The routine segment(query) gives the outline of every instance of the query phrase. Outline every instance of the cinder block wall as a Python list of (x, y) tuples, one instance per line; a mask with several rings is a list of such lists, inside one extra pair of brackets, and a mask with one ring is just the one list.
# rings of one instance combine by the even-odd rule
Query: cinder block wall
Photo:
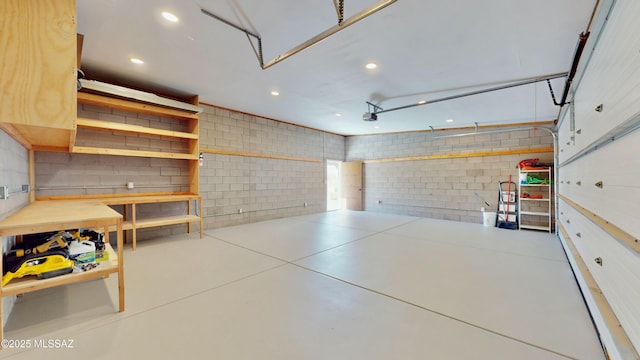
[(28, 169), (28, 151), (2, 130), (0, 130), (0, 186), (7, 186), (10, 193), (13, 193), (5, 200), (0, 200), (0, 219), (4, 217), (28, 203), (29, 199), (28, 193), (21, 192), (22, 184), (29, 184)]
[[(204, 165), (200, 173), (200, 191), (203, 199), (205, 228), (215, 228), (276, 218), (321, 212), (326, 211), (326, 188), (325, 181), (326, 159), (344, 160), (344, 137), (211, 106), (204, 106), (205, 111), (200, 115), (200, 149), (236, 152), (232, 155), (205, 153)], [(296, 159), (282, 159), (276, 157), (288, 157)]]
[[(519, 182), (517, 165), (520, 160), (536, 157), (553, 162), (553, 153), (539, 153), (508, 155), (494, 155), (490, 153), (509, 151), (553, 148), (553, 137), (544, 130), (521, 130), (517, 131), (439, 139), (433, 138), (431, 132), (420, 132), (362, 136), (351, 136), (346, 138), (346, 161), (364, 160), (364, 209), (370, 211), (385, 212), (477, 223), (483, 222), (480, 209), (483, 205), (478, 197), (483, 198), (491, 204), (490, 210), (495, 211), (498, 197), (498, 181), (507, 181), (511, 175), (515, 183)], [(397, 159), (434, 155), (469, 154), (474, 153), (484, 156), (419, 160)], [(466, 131), (436, 131), (435, 136), (441, 136), (474, 131), (470, 129)], [(392, 160), (396, 161), (377, 162), (376, 160)]]
[[(28, 151), (3, 131), (0, 129), (0, 186), (6, 186), (11, 193), (6, 200), (0, 200), (0, 219), (4, 218), (25, 205), (29, 202), (29, 194), (21, 192), (22, 184), (29, 184), (28, 169)], [(15, 301), (15, 296), (3, 298), (2, 304), (3, 308), (3, 320), (6, 322)], [(4, 253), (12, 248), (15, 243), (15, 237), (2, 237), (2, 252)]]

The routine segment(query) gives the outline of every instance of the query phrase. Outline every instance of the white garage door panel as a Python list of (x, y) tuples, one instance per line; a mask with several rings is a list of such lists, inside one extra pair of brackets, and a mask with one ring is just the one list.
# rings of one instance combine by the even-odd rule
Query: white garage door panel
[(558, 181), (557, 188), (558, 193), (567, 197), (571, 198), (574, 196), (571, 192), (571, 188), (564, 179), (571, 179), (575, 178), (574, 174), (566, 167), (563, 167), (558, 170), (558, 179), (563, 179)]
[[(592, 256), (587, 259), (587, 266), (595, 279), (614, 312), (617, 316), (635, 347), (640, 349), (640, 308), (637, 304), (640, 300), (640, 260), (637, 255), (618, 242), (588, 220), (583, 218), (584, 222), (579, 223), (581, 235)], [(602, 258), (602, 267), (595, 262), (595, 258)]]
[[(565, 196), (615, 225), (635, 237), (640, 237), (640, 222), (637, 217), (640, 212), (640, 155), (637, 144), (640, 144), (640, 129), (632, 133), (559, 169), (559, 193)], [(594, 185), (601, 180), (603, 187), (599, 188)]]
[[(640, 108), (640, 53), (635, 52), (635, 58), (630, 61), (633, 65), (622, 69), (615, 69), (616, 74), (612, 74), (610, 70), (599, 75), (606, 75), (599, 84), (594, 84), (597, 88), (598, 94), (594, 94), (592, 98), (583, 97), (576, 101), (575, 110), (576, 126), (575, 145), (578, 151), (587, 147), (599, 139), (602, 135), (635, 116)], [(602, 85), (607, 83), (609, 76), (619, 79), (614, 88), (606, 89)], [(604, 105), (602, 112), (598, 112), (593, 109), (600, 104)]]
[[(617, 345), (617, 341), (614, 340), (614, 336), (608, 328), (604, 315), (597, 311), (592, 311), (591, 314), (595, 324), (598, 329), (601, 340), (606, 349), (610, 359), (623, 359), (625, 355), (620, 350)], [(583, 295), (587, 306), (591, 309), (598, 309), (599, 305), (593, 293), (585, 279), (584, 274), (576, 273), (576, 279), (581, 289), (583, 289)], [(576, 260), (580, 254), (570, 249), (566, 244), (567, 241), (562, 232), (558, 234), (562, 244), (567, 252), (572, 269), (578, 269), (579, 266)]]
[[(561, 209), (564, 214), (562, 223), (588, 268), (635, 347), (640, 349), (640, 306), (636, 306), (640, 301), (640, 260), (639, 255), (618, 242), (596, 225), (582, 215), (565, 204)], [(595, 262), (596, 257), (602, 260), (602, 267)]]
[(567, 159), (571, 157), (576, 152), (576, 148), (571, 139), (570, 128), (570, 114), (568, 109), (564, 114), (561, 123), (561, 125), (558, 130), (558, 149), (559, 162), (562, 163)]
[[(570, 114), (568, 110), (563, 113), (564, 119), (558, 131), (558, 147), (563, 150), (559, 155), (558, 193), (601, 217), (636, 238), (640, 237), (640, 129), (622, 137), (616, 136), (616, 140), (568, 163), (576, 155), (593, 149), (595, 144), (602, 144), (616, 134), (620, 134), (640, 118), (640, 50), (640, 0), (617, 0), (576, 91), (573, 101), (575, 112), (575, 141), (569, 145)], [(590, 272), (636, 349), (640, 349), (640, 254), (617, 240), (585, 216), (560, 199), (558, 203), (558, 221), (565, 229)], [(602, 111), (594, 111), (599, 104), (603, 105)], [(595, 262), (597, 258), (602, 260), (602, 266)], [(594, 186), (602, 181), (602, 188)]]
[[(638, 112), (640, 101), (640, 43), (640, 23), (637, 19), (637, 14), (640, 14), (640, 1), (634, 0), (618, 0), (593, 54), (575, 96), (576, 129), (582, 130), (580, 134), (576, 134), (577, 152), (590, 145), (605, 133), (631, 118)], [(599, 104), (603, 104), (603, 111), (598, 113), (594, 110)]]

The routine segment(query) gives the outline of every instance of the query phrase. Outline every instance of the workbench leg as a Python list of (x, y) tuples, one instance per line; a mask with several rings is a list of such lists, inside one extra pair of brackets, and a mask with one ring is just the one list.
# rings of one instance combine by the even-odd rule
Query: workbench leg
[(103, 241), (105, 244), (110, 243), (110, 238), (109, 234), (110, 234), (109, 230), (109, 226), (104, 226), (103, 233)]
[(136, 212), (137, 212), (135, 203), (131, 203), (132, 211), (132, 215), (131, 213), (132, 221), (132, 232), (133, 250), (135, 251), (137, 247), (137, 239), (136, 220)]
[(118, 219), (117, 228), (117, 236), (116, 234), (117, 241), (118, 263), (118, 278), (119, 300), (119, 312), (123, 312), (125, 309), (125, 304), (124, 273), (123, 239), (122, 232), (122, 219)]
[[(124, 221), (130, 220), (129, 219), (129, 213), (128, 208), (129, 210), (128, 204), (124, 204)], [(127, 244), (127, 233), (123, 231), (123, 240), (124, 244)]]
[[(187, 215), (191, 215), (191, 206), (190, 208), (191, 201), (189, 200), (187, 200)], [(192, 225), (191, 222), (187, 222), (188, 229), (188, 233), (191, 233), (192, 229)]]

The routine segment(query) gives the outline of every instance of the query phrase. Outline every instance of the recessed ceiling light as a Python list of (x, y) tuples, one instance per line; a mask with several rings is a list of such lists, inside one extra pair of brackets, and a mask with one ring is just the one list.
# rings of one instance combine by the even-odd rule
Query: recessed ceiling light
[(278, 96), (281, 94), (277, 91), (271, 91), (271, 95), (274, 96)]
[(144, 64), (144, 61), (138, 58), (130, 58), (130, 61), (135, 64), (142, 65), (140, 64)]
[(379, 126), (374, 126), (375, 129), (379, 129)]
[(179, 18), (175, 15), (172, 13), (168, 12), (164, 11), (166, 12), (162, 12), (162, 16), (167, 20), (174, 23), (179, 21)]
[(418, 103), (419, 105), (426, 104), (427, 101), (425, 100), (420, 100)]
[(365, 64), (366, 69), (372, 70), (377, 68), (377, 64), (372, 62)]
[(336, 112), (335, 116), (339, 117), (343, 115), (341, 113), (337, 113)]
[(446, 121), (447, 123), (451, 123), (455, 121), (452, 119), (447, 119)]

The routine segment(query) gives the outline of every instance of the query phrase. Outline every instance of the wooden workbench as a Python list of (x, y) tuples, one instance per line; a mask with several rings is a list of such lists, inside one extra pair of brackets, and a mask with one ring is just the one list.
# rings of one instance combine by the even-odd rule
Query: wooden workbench
[[(156, 193), (143, 193), (139, 194), (109, 194), (87, 195), (58, 196), (38, 197), (37, 200), (42, 201), (63, 201), (74, 200), (78, 201), (82, 200), (89, 201), (95, 200), (110, 206), (117, 205), (124, 205), (124, 217), (122, 226), (122, 230), (132, 230), (133, 248), (134, 252), (137, 247), (137, 229), (179, 224), (187, 224), (188, 228), (188, 233), (191, 233), (193, 223), (199, 223), (200, 239), (203, 239), (203, 211), (202, 198), (200, 195), (187, 193), (166, 193), (162, 194)], [(187, 206), (186, 214), (182, 214), (167, 216), (137, 219), (137, 206), (143, 204), (153, 204), (177, 202), (181, 202), (186, 200)], [(199, 208), (194, 216), (191, 211), (191, 201), (197, 201)], [(115, 225), (111, 225), (110, 231), (116, 231)], [(127, 242), (126, 233), (124, 233), (124, 241)]]
[[(104, 230), (104, 239), (109, 255), (109, 260), (104, 261), (96, 268), (85, 272), (69, 274), (41, 280), (36, 280), (31, 276), (20, 279), (15, 279), (5, 286), (0, 286), (0, 301), (4, 297), (72, 283), (98, 277), (103, 277), (113, 273), (118, 273), (119, 303), (119, 312), (124, 311), (124, 283), (123, 260), (122, 215), (100, 201), (88, 200), (71, 200), (67, 201), (38, 201), (31, 203), (4, 219), (0, 221), (0, 236), (7, 236), (83, 228)], [(115, 225), (116, 229), (117, 243), (117, 256), (109, 243), (109, 227)], [(0, 302), (0, 338), (3, 338), (2, 306)], [(2, 269), (2, 262), (0, 262), (0, 274)]]

